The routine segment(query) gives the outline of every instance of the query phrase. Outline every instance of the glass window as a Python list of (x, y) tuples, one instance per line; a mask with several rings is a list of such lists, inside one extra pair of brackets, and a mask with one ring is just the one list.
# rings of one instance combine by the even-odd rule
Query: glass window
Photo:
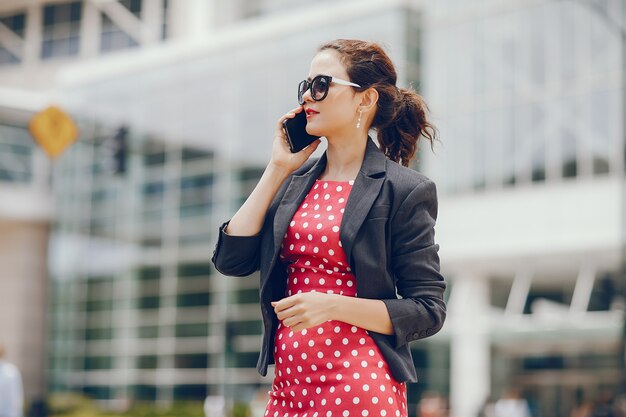
[(199, 401), (204, 400), (207, 394), (207, 385), (176, 385), (174, 388), (174, 400), (197, 400)]
[(200, 323), (198, 324), (177, 324), (175, 330), (176, 337), (181, 337), (179, 338), (188, 337), (205, 337), (209, 335), (208, 323)]
[(211, 294), (207, 292), (201, 293), (179, 294), (177, 298), (177, 303), (178, 307), (202, 307), (210, 305)]
[(159, 337), (159, 327), (157, 326), (143, 326), (138, 328), (138, 337), (142, 339), (147, 338), (145, 339), (155, 338)]
[(106, 52), (135, 47), (139, 45), (137, 41), (113, 22), (106, 14), (101, 13), (102, 23), (102, 29), (100, 41), (100, 49), (102, 52)]
[(149, 296), (145, 297), (141, 297), (137, 299), (137, 308), (142, 309), (154, 309), (159, 308), (160, 304), (160, 297), (158, 296)]
[(140, 369), (156, 369), (158, 364), (158, 357), (155, 355), (144, 355), (146, 356), (141, 356), (137, 357), (136, 364), (137, 368)]
[[(19, 37), (23, 38), (24, 34), (25, 22), (26, 17), (25, 12), (13, 15), (0, 17), (0, 22)], [(0, 46), (0, 65), (20, 63), (20, 58), (11, 51), (14, 48), (7, 48), (1, 45)], [(12, 46), (16, 48), (21, 48), (22, 44)]]
[(44, 9), (43, 17), (44, 19), (42, 53), (42, 59), (49, 59), (59, 57), (73, 56), (79, 54), (80, 34), (80, 23), (82, 7), (82, 1), (69, 2), (71, 3), (46, 5)]
[(187, 264), (180, 264), (178, 267), (178, 276), (182, 278), (189, 277), (204, 276), (208, 276), (211, 272), (211, 264), (207, 263), (189, 263)]
[(205, 353), (201, 354), (181, 354), (175, 356), (175, 367), (178, 368), (197, 369), (208, 368), (208, 355)]
[(109, 369), (111, 369), (113, 362), (112, 357), (108, 356), (96, 357), (88, 357), (90, 356), (84, 358), (84, 369), (86, 370)]

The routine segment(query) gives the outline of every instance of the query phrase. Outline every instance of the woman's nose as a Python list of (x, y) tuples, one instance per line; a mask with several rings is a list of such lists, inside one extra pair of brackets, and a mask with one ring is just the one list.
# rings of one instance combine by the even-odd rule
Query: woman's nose
[(313, 101), (311, 95), (311, 88), (309, 87), (304, 93), (302, 96), (303, 101), (308, 102), (309, 102)]

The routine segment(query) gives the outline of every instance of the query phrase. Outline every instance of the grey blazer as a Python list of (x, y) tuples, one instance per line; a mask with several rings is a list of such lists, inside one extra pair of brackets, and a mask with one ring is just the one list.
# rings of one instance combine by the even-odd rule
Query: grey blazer
[[(388, 363), (395, 379), (399, 381), (418, 381), (408, 342), (430, 336), (441, 330), (446, 314), (443, 296), (446, 285), (440, 273), (439, 245), (434, 243), (434, 229), (438, 208), (437, 193), (435, 183), (422, 174), (389, 160), (369, 136), (364, 159), (349, 196), (341, 223), (340, 238), (355, 277), (358, 297), (383, 300), (387, 308), (394, 328), (393, 336), (368, 331)], [(257, 370), (265, 377), (269, 363), (274, 363), (273, 353), (274, 337), (278, 321), (270, 302), (286, 297), (286, 268), (278, 258), (282, 241), (293, 215), (315, 181), (324, 170), (327, 161), (325, 152), (319, 159), (311, 159), (285, 180), (270, 206), (260, 233), (254, 236), (232, 236), (223, 232), (228, 223), (221, 225), (212, 259), (216, 269), (224, 275), (247, 276), (260, 269), (260, 297), (264, 328), (264, 335)]]

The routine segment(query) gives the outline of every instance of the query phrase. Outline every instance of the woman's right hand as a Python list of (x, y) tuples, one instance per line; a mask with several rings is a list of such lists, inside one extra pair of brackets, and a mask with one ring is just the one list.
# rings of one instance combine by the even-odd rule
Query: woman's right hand
[(304, 111), (303, 106), (299, 106), (282, 116), (278, 121), (276, 127), (270, 164), (281, 170), (284, 170), (290, 174), (301, 166), (317, 148), (322, 141), (318, 139), (304, 149), (296, 153), (291, 153), (285, 132), (283, 128), (283, 121), (289, 118), (293, 118), (299, 112)]

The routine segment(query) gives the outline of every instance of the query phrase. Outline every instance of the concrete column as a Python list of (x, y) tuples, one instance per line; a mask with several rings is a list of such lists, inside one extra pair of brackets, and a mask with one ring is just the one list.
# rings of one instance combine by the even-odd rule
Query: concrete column
[(39, 4), (34, 3), (29, 5), (27, 11), (25, 34), (24, 39), (23, 62), (24, 66), (34, 66), (38, 64), (41, 58), (43, 21), (42, 6)]
[(100, 50), (101, 24), (102, 22), (100, 9), (95, 6), (91, 1), (85, 1), (83, 4), (83, 8), (80, 33), (81, 36), (80, 41), (80, 54), (83, 58), (97, 56)]
[(47, 258), (48, 224), (44, 222), (19, 222), (8, 219), (0, 219), (0, 343), (5, 344), (8, 361), (16, 365), (21, 372), (22, 376), (27, 411), (32, 401), (43, 396), (45, 392), (44, 370), (47, 366), (46, 356), (47, 314)]
[(475, 417), (480, 406), (488, 395), (490, 391), (490, 345), (488, 333), (489, 284), (487, 278), (476, 274), (468, 273), (454, 279), (449, 308), (449, 312), (452, 323), (451, 352), (451, 417)]

